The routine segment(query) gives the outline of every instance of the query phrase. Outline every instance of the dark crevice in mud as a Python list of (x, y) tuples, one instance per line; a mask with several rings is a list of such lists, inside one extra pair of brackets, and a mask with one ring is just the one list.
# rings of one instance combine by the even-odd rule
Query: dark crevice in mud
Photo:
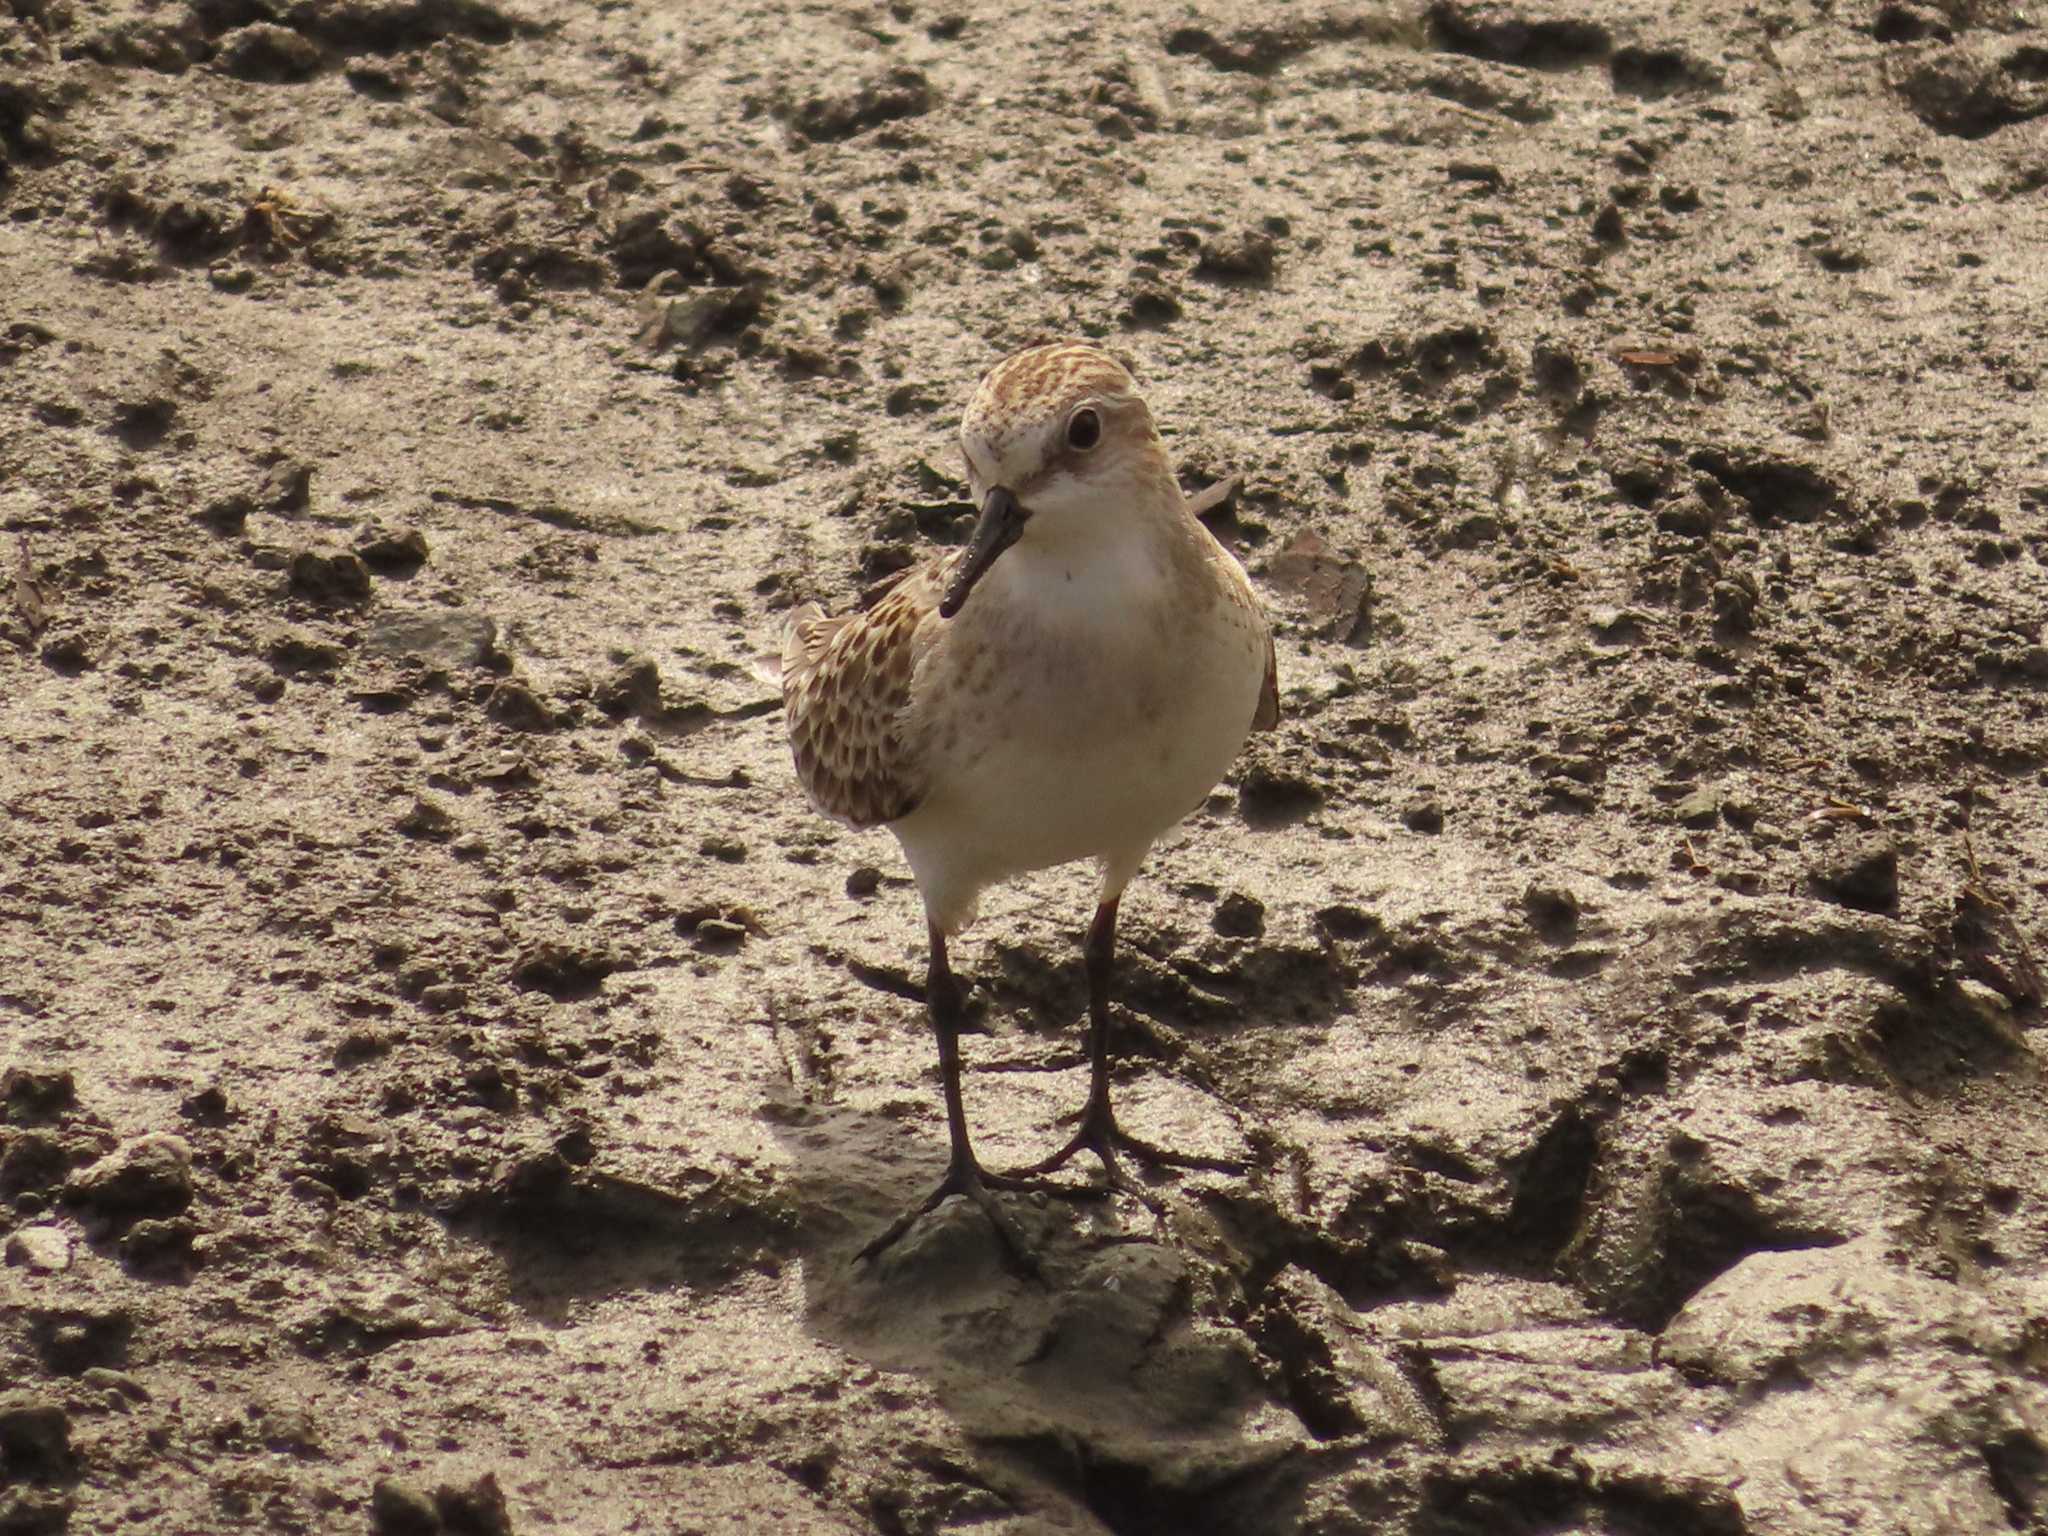
[(1869, 975), (1905, 991), (1932, 989), (1941, 966), (1933, 944), (1923, 932), (1880, 919), (1846, 918), (1817, 907), (1807, 914), (1744, 913), (1700, 945), (1697, 962), (1682, 976), (1684, 984), (1694, 991), (1737, 983), (1756, 984), (1785, 980), (1807, 972), (1841, 968)]
[(1814, 522), (1840, 509), (1844, 499), (1840, 488), (1814, 468), (1794, 462), (1764, 458), (1737, 459), (1717, 449), (1705, 448), (1690, 455), (1690, 466), (1705, 473), (1744, 503), (1751, 517), (1761, 526)]
[(1547, 1270), (1578, 1234), (1599, 1149), (1596, 1128), (1575, 1106), (1567, 1109), (1543, 1132), (1517, 1175), (1512, 1201), (1499, 1235), (1500, 1255)]
[(1966, 1079), (1988, 1077), (2009, 1068), (2026, 1053), (2026, 1044), (2012, 1024), (1970, 1001), (1953, 987), (1901, 997), (1877, 1010), (1871, 1026), (1879, 1058), (1896, 1081), (1924, 1091), (1934, 1091)]
[(1694, 1179), (1682, 1154), (1668, 1167), (1660, 1189), (1658, 1214), (1662, 1240), (1655, 1247), (1654, 1264), (1635, 1295), (1619, 1309), (1622, 1320), (1649, 1333), (1661, 1332), (1689, 1299), (1711, 1282), (1753, 1253), (1836, 1246), (1844, 1239), (1837, 1233), (1809, 1229), (1774, 1218), (1759, 1208), (1751, 1191), (1736, 1184)]
[(1397, 18), (1339, 13), (1273, 25), (1249, 25), (1220, 36), (1198, 25), (1184, 25), (1169, 32), (1164, 41), (1165, 52), (1174, 56), (1197, 55), (1218, 71), (1268, 76), (1301, 54), (1327, 42), (1361, 40), (1383, 43), (1401, 42), (1403, 25)]
[(1359, 1239), (1337, 1235), (1303, 1218), (1291, 1217), (1266, 1197), (1224, 1190), (1208, 1190), (1201, 1197), (1211, 1216), (1231, 1234), (1235, 1247), (1249, 1259), (1242, 1283), (1245, 1296), (1255, 1303), (1281, 1269), (1294, 1265), (1314, 1275), (1352, 1304), (1400, 1295), (1434, 1296), (1446, 1293), (1446, 1281), (1428, 1259), (1387, 1233)]
[(1427, 20), (1430, 38), (1439, 48), (1493, 62), (1538, 69), (1569, 69), (1605, 60), (1614, 47), (1610, 32), (1595, 22), (1565, 17), (1532, 19), (1520, 11), (1444, 0), (1428, 9)]
[(1568, 1529), (1592, 1529), (1618, 1536), (1746, 1536), (1749, 1528), (1732, 1492), (1684, 1478), (1604, 1473), (1573, 1456), (1566, 1460), (1503, 1462), (1475, 1469), (1447, 1467), (1433, 1472), (1424, 1483), (1422, 1508), (1410, 1528), (1418, 1536), (1535, 1536)]
[(515, 986), (527, 991), (538, 991), (558, 1002), (587, 1000), (597, 995), (606, 977), (624, 968), (619, 959), (594, 952), (545, 943), (522, 957), (514, 967), (511, 978)]
[(1240, 1465), (1205, 1478), (1191, 1475), (1192, 1469), (1169, 1461), (1153, 1465), (1105, 1455), (1081, 1438), (1003, 1441), (1003, 1449), (1055, 1485), (1067, 1488), (1113, 1536), (1230, 1536), (1253, 1529), (1293, 1529), (1290, 1512), (1299, 1513), (1302, 1470), (1298, 1457), (1288, 1456), (1246, 1467)]
[(1981, 1446), (1990, 1482), (2004, 1508), (2008, 1521), (2016, 1531), (2039, 1531), (2042, 1514), (2048, 1513), (2048, 1447), (2023, 1430), (2013, 1430), (1998, 1440)]
[(1649, 100), (1658, 100), (1680, 92), (1710, 90), (1721, 84), (1719, 75), (1713, 68), (1681, 48), (1626, 46), (1616, 50), (1609, 62), (1610, 78), (1616, 92)]
[(203, 30), (212, 37), (248, 25), (273, 23), (346, 52), (391, 53), (428, 46), (443, 39), (458, 38), (498, 46), (518, 38), (542, 35), (547, 28), (481, 0), (340, 0), (303, 0), (285, 7), (256, 0), (201, 0), (192, 8)]
[(721, 1284), (750, 1270), (773, 1266), (796, 1248), (798, 1219), (794, 1206), (772, 1191), (738, 1188), (701, 1170), (688, 1170), (684, 1187), (676, 1192), (574, 1165), (559, 1153), (545, 1153), (506, 1165), (486, 1186), (460, 1196), (443, 1214), (453, 1232), (478, 1238), (504, 1258), (519, 1290), (541, 1301), (679, 1283), (694, 1286)]

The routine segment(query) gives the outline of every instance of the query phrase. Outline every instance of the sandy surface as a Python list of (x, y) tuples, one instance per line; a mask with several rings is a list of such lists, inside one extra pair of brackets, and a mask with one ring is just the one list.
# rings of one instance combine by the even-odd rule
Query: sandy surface
[[(6, 0), (0, 55), (0, 1531), (1347, 1533), (1984, 1533), (2048, 1529), (2048, 1138), (2038, 1041), (2048, 888), (2048, 32), (2004, 4), (1566, 5), (1449, 0), (1426, 11), (1235, 5), (821, 5), (448, 0)], [(1097, 336), (1137, 369), (1191, 488), (1244, 477), (1221, 518), (1277, 620), (1285, 714), (1126, 899), (1120, 1101), (1134, 1130), (1252, 1166), (1162, 1184), (1171, 1210), (1020, 1199), (1050, 1282), (1007, 1273), (979, 1214), (954, 1202), (868, 1273), (848, 1255), (943, 1164), (916, 898), (889, 837), (840, 831), (803, 804), (760, 658), (797, 600), (850, 603), (965, 522), (954, 425), (978, 372), (1031, 338)], [(992, 1164), (1043, 1154), (1080, 1100), (1082, 871), (1000, 891), (955, 957), (976, 988), (967, 1100)]]

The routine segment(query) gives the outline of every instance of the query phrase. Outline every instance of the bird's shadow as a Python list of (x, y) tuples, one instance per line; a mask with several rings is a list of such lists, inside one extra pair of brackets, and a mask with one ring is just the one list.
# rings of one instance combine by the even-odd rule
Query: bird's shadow
[(1273, 1398), (1248, 1337), (1219, 1316), (1214, 1269), (1197, 1251), (1205, 1233), (1196, 1203), (1170, 1197), (1162, 1224), (1129, 1199), (1069, 1200), (1030, 1192), (1003, 1195), (1033, 1254), (1036, 1276), (1008, 1260), (984, 1214), (964, 1198), (946, 1201), (873, 1261), (855, 1261), (860, 1245), (935, 1182), (946, 1161), (942, 1120), (913, 1131), (896, 1119), (806, 1100), (801, 1084), (784, 1083), (766, 1111), (794, 1169), (789, 1185), (802, 1228), (806, 1321), (814, 1335), (856, 1359), (923, 1378), (978, 1455), (975, 1475), (1014, 1507), (1086, 1516), (1113, 1533), (1250, 1531), (1265, 1528), (1280, 1508), (1301, 1498), (1304, 1432), (1294, 1413)]

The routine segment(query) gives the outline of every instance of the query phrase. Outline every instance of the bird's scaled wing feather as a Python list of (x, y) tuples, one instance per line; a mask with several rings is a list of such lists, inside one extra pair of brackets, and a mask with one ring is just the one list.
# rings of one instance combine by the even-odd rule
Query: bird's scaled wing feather
[(925, 794), (923, 767), (903, 726), (917, 664), (940, 623), (936, 609), (943, 578), (939, 563), (916, 570), (866, 613), (827, 617), (811, 605), (793, 615), (784, 638), (782, 680), (787, 726), (799, 778), (819, 810), (860, 828), (893, 821), (913, 811)]

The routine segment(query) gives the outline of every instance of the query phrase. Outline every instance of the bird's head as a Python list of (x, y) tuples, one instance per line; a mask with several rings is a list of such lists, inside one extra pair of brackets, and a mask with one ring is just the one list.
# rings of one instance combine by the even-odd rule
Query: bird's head
[(940, 612), (950, 619), (1001, 554), (1019, 541), (1082, 544), (1114, 531), (1116, 520), (1149, 514), (1164, 493), (1179, 496), (1163, 444), (1130, 373), (1107, 352), (1086, 342), (1066, 341), (1032, 347), (1001, 362), (980, 381), (963, 418), (961, 434), (973, 494), (980, 511), (969, 549), (943, 599)]

